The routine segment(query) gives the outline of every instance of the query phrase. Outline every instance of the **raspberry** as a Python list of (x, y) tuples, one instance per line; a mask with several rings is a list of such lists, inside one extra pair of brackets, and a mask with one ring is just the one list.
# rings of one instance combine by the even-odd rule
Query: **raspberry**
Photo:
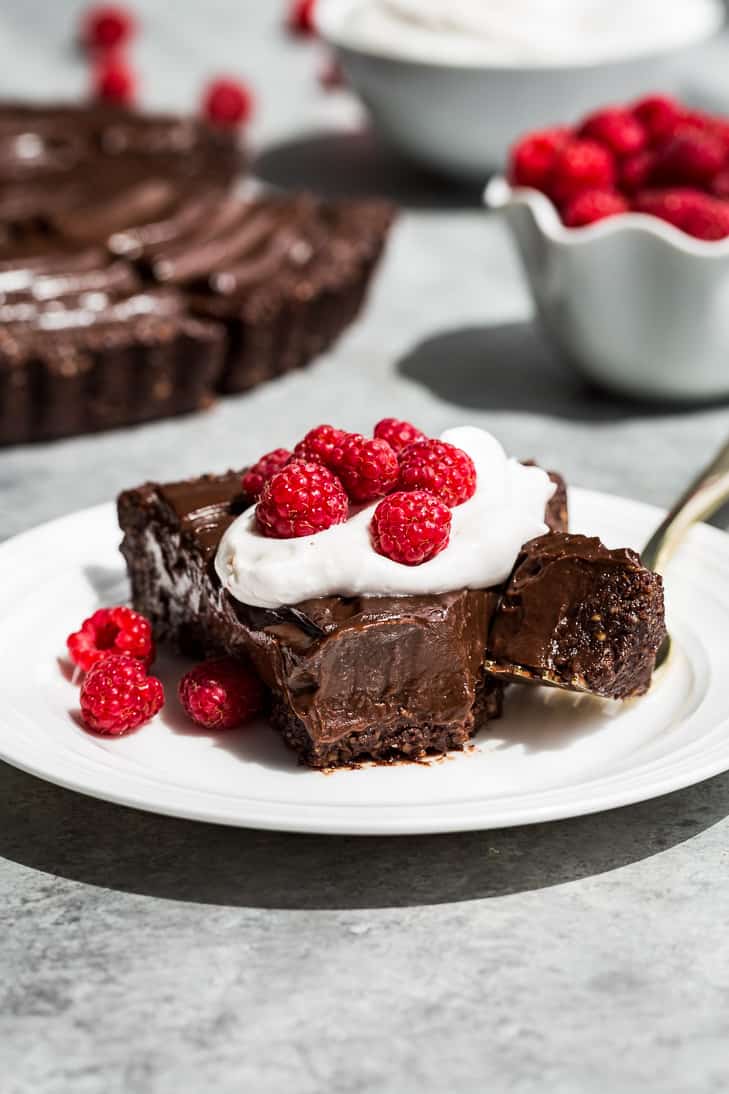
[(83, 720), (88, 728), (98, 733), (117, 736), (140, 726), (155, 716), (164, 704), (164, 693), (162, 684), (157, 678), (147, 675), (145, 666), (142, 662), (126, 654), (106, 654), (103, 659), (92, 666), (85, 678), (80, 692), (80, 703)]
[(621, 158), (638, 153), (643, 149), (647, 142), (646, 130), (640, 121), (626, 109), (616, 108), (606, 108), (595, 112), (586, 118), (580, 128), (578, 135), (582, 138), (591, 139), (606, 146), (615, 157)]
[(332, 461), (336, 462), (336, 454), (342, 442), (347, 435), (346, 431), (331, 426), (326, 424), (322, 424), (309, 431), (301, 442), (294, 447), (294, 456), (299, 459), (316, 461), (322, 463), (329, 467)]
[(628, 157), (621, 162), (619, 169), (619, 180), (621, 188), (630, 193), (634, 192), (645, 187), (649, 181), (655, 169), (655, 153), (650, 150), (644, 150)]
[(729, 201), (729, 168), (725, 168), (717, 174), (712, 181), (711, 186), (711, 191), (714, 196)]
[(476, 470), (472, 459), (462, 450), (446, 442), (435, 440), (427, 440), (411, 444), (400, 456), (400, 485), (405, 490), (428, 490), (450, 507), (460, 505), (474, 495), (476, 487)]
[(409, 445), (418, 441), (427, 439), (425, 434), (407, 421), (401, 421), (394, 418), (385, 418), (378, 422), (374, 430), (374, 436), (387, 442), (397, 454)]
[(254, 717), (261, 709), (263, 702), (263, 689), (260, 681), (251, 668), (230, 658), (221, 658), (203, 662), (186, 673), (180, 681), (178, 692), (180, 700), (189, 717), (197, 724), (208, 729), (228, 729), (235, 728)]
[(683, 108), (671, 97), (663, 95), (651, 95), (640, 99), (633, 107), (633, 114), (644, 127), (651, 142), (663, 140), (670, 135), (684, 114)]
[(135, 94), (135, 79), (132, 71), (126, 62), (120, 58), (111, 56), (104, 59), (95, 66), (92, 77), (92, 93), (96, 99), (120, 105), (129, 105), (133, 102)]
[(111, 652), (127, 654), (143, 663), (145, 668), (149, 667), (155, 656), (155, 648), (150, 623), (145, 617), (125, 605), (99, 609), (83, 622), (80, 629), (67, 637), (67, 647), (72, 661), (84, 671), (88, 671), (92, 666)]
[(623, 196), (613, 191), (587, 190), (578, 195), (567, 204), (563, 213), (563, 220), (566, 226), (574, 228), (585, 226), (610, 216), (629, 211), (629, 204)]
[(509, 180), (515, 185), (533, 187), (540, 190), (546, 190), (557, 153), (564, 145), (568, 138), (568, 130), (561, 128), (554, 128), (527, 134), (511, 150), (508, 174)]
[(346, 520), (348, 515), (348, 500), (344, 488), (338, 478), (330, 471), (319, 463), (294, 460), (265, 483), (256, 507), (257, 522), (264, 535), (274, 538), (291, 538), (313, 535)]
[(688, 188), (676, 188), (641, 192), (636, 196), (633, 207), (637, 211), (656, 216), (670, 223), (696, 238), (708, 241), (722, 239), (729, 235), (729, 205), (702, 192)]
[(348, 434), (335, 454), (337, 460), (332, 466), (352, 501), (359, 503), (371, 501), (388, 493), (396, 485), (399, 475), (399, 467), (397, 455), (386, 441), (378, 438), (370, 439), (358, 434)]
[(132, 36), (135, 28), (135, 19), (125, 8), (114, 5), (104, 5), (90, 8), (84, 15), (80, 40), (87, 49), (105, 51), (118, 48), (128, 43)]
[(584, 189), (611, 189), (615, 179), (615, 169), (613, 157), (601, 144), (591, 140), (572, 140), (559, 150), (556, 157), (548, 192), (558, 204), (568, 201)]
[(292, 33), (304, 36), (310, 36), (316, 34), (316, 28), (314, 12), (316, 0), (293, 0), (290, 6), (287, 18), (287, 26)]
[(705, 185), (722, 169), (726, 159), (726, 150), (722, 140), (710, 132), (701, 130), (692, 125), (682, 125), (677, 127), (667, 145), (658, 152), (655, 171), (655, 179), (673, 185)]
[(264, 484), (278, 471), (288, 464), (293, 458), (293, 454), (286, 449), (278, 448), (264, 455), (246, 471), (242, 478), (242, 490), (249, 498), (257, 498), (261, 491)]
[(409, 492), (398, 492), (390, 495), (378, 504), (373, 515), (371, 530), (374, 548), (381, 554), (396, 562), (411, 566), (419, 565), (434, 557), (446, 547), (449, 541), (451, 524), (451, 514), (447, 505), (427, 490), (416, 490)]
[(204, 93), (202, 107), (204, 115), (210, 123), (217, 126), (234, 128), (250, 120), (253, 110), (254, 102), (252, 92), (242, 83), (232, 78), (220, 77), (209, 84)]

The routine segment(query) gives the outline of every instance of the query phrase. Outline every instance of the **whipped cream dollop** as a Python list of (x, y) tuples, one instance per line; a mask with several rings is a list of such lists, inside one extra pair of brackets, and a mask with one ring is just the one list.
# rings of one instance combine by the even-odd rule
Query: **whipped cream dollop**
[(438, 63), (512, 65), (584, 64), (628, 57), (683, 46), (709, 35), (720, 26), (724, 14), (720, 0), (359, 0), (350, 10), (337, 35), (343, 42), (391, 55)]
[(241, 603), (268, 609), (326, 596), (438, 594), (464, 588), (487, 588), (506, 580), (524, 543), (546, 531), (545, 508), (555, 488), (545, 471), (508, 458), (498, 441), (487, 432), (470, 426), (447, 430), (440, 438), (466, 451), (475, 463), (478, 483), (473, 497), (453, 510), (450, 543), (439, 555), (421, 565), (410, 567), (388, 559), (373, 550), (369, 529), (377, 501), (362, 508), (345, 522), (312, 536), (288, 539), (267, 538), (257, 530), (254, 506), (236, 519), (223, 536), (216, 555), (215, 568), (224, 587)]

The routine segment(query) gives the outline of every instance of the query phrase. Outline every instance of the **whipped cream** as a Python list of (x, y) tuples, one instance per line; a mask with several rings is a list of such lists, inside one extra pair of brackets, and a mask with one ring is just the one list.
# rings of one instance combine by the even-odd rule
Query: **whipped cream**
[(347, 521), (310, 537), (286, 539), (266, 538), (257, 531), (254, 506), (237, 518), (223, 536), (216, 555), (215, 568), (224, 587), (241, 603), (272, 609), (326, 596), (438, 594), (464, 588), (487, 588), (506, 580), (524, 543), (548, 530), (544, 522), (545, 507), (555, 488), (545, 471), (508, 458), (498, 441), (487, 432), (468, 426), (445, 431), (440, 438), (468, 452), (477, 470), (477, 487), (473, 498), (453, 509), (450, 543), (438, 556), (419, 566), (409, 567), (386, 558), (375, 551), (370, 540), (370, 523), (378, 501), (364, 507)]
[(586, 64), (652, 53), (685, 45), (709, 35), (721, 25), (724, 13), (719, 0), (584, 0), (361, 0), (353, 4), (336, 35), (343, 43), (391, 55), (436, 63), (506, 65)]

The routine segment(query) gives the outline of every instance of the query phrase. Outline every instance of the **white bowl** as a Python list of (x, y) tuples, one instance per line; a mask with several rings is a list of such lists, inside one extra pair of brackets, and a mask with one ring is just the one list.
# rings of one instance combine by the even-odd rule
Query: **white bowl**
[(702, 401), (729, 395), (729, 239), (713, 242), (699, 241), (656, 217), (632, 213), (616, 215), (583, 228), (565, 228), (552, 202), (544, 194), (530, 188), (512, 188), (504, 178), (493, 178), (485, 189), (486, 206), (503, 214), (515, 238), (539, 316), (562, 355), (591, 380), (618, 393), (645, 398)]
[(510, 144), (524, 131), (555, 123), (570, 123), (601, 104), (628, 100), (653, 90), (676, 90), (698, 47), (698, 41), (715, 33), (723, 23), (722, 7), (717, 4), (714, 17), (707, 19), (700, 39), (695, 36), (680, 47), (590, 65), (533, 66), (453, 64), (397, 56), (353, 42), (348, 31), (352, 10), (362, 0), (317, 0), (316, 17), (319, 33), (335, 51), (349, 82), (367, 106), (377, 129), (389, 142), (415, 161), (457, 177), (483, 182), (491, 169), (503, 166)]

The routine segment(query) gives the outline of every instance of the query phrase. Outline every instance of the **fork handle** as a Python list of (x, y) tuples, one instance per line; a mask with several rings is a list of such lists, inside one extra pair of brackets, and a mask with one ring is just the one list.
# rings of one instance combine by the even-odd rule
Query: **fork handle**
[(713, 515), (729, 498), (729, 440), (712, 461), (691, 484), (663, 520), (641, 552), (643, 563), (649, 569), (662, 573), (691, 526)]

